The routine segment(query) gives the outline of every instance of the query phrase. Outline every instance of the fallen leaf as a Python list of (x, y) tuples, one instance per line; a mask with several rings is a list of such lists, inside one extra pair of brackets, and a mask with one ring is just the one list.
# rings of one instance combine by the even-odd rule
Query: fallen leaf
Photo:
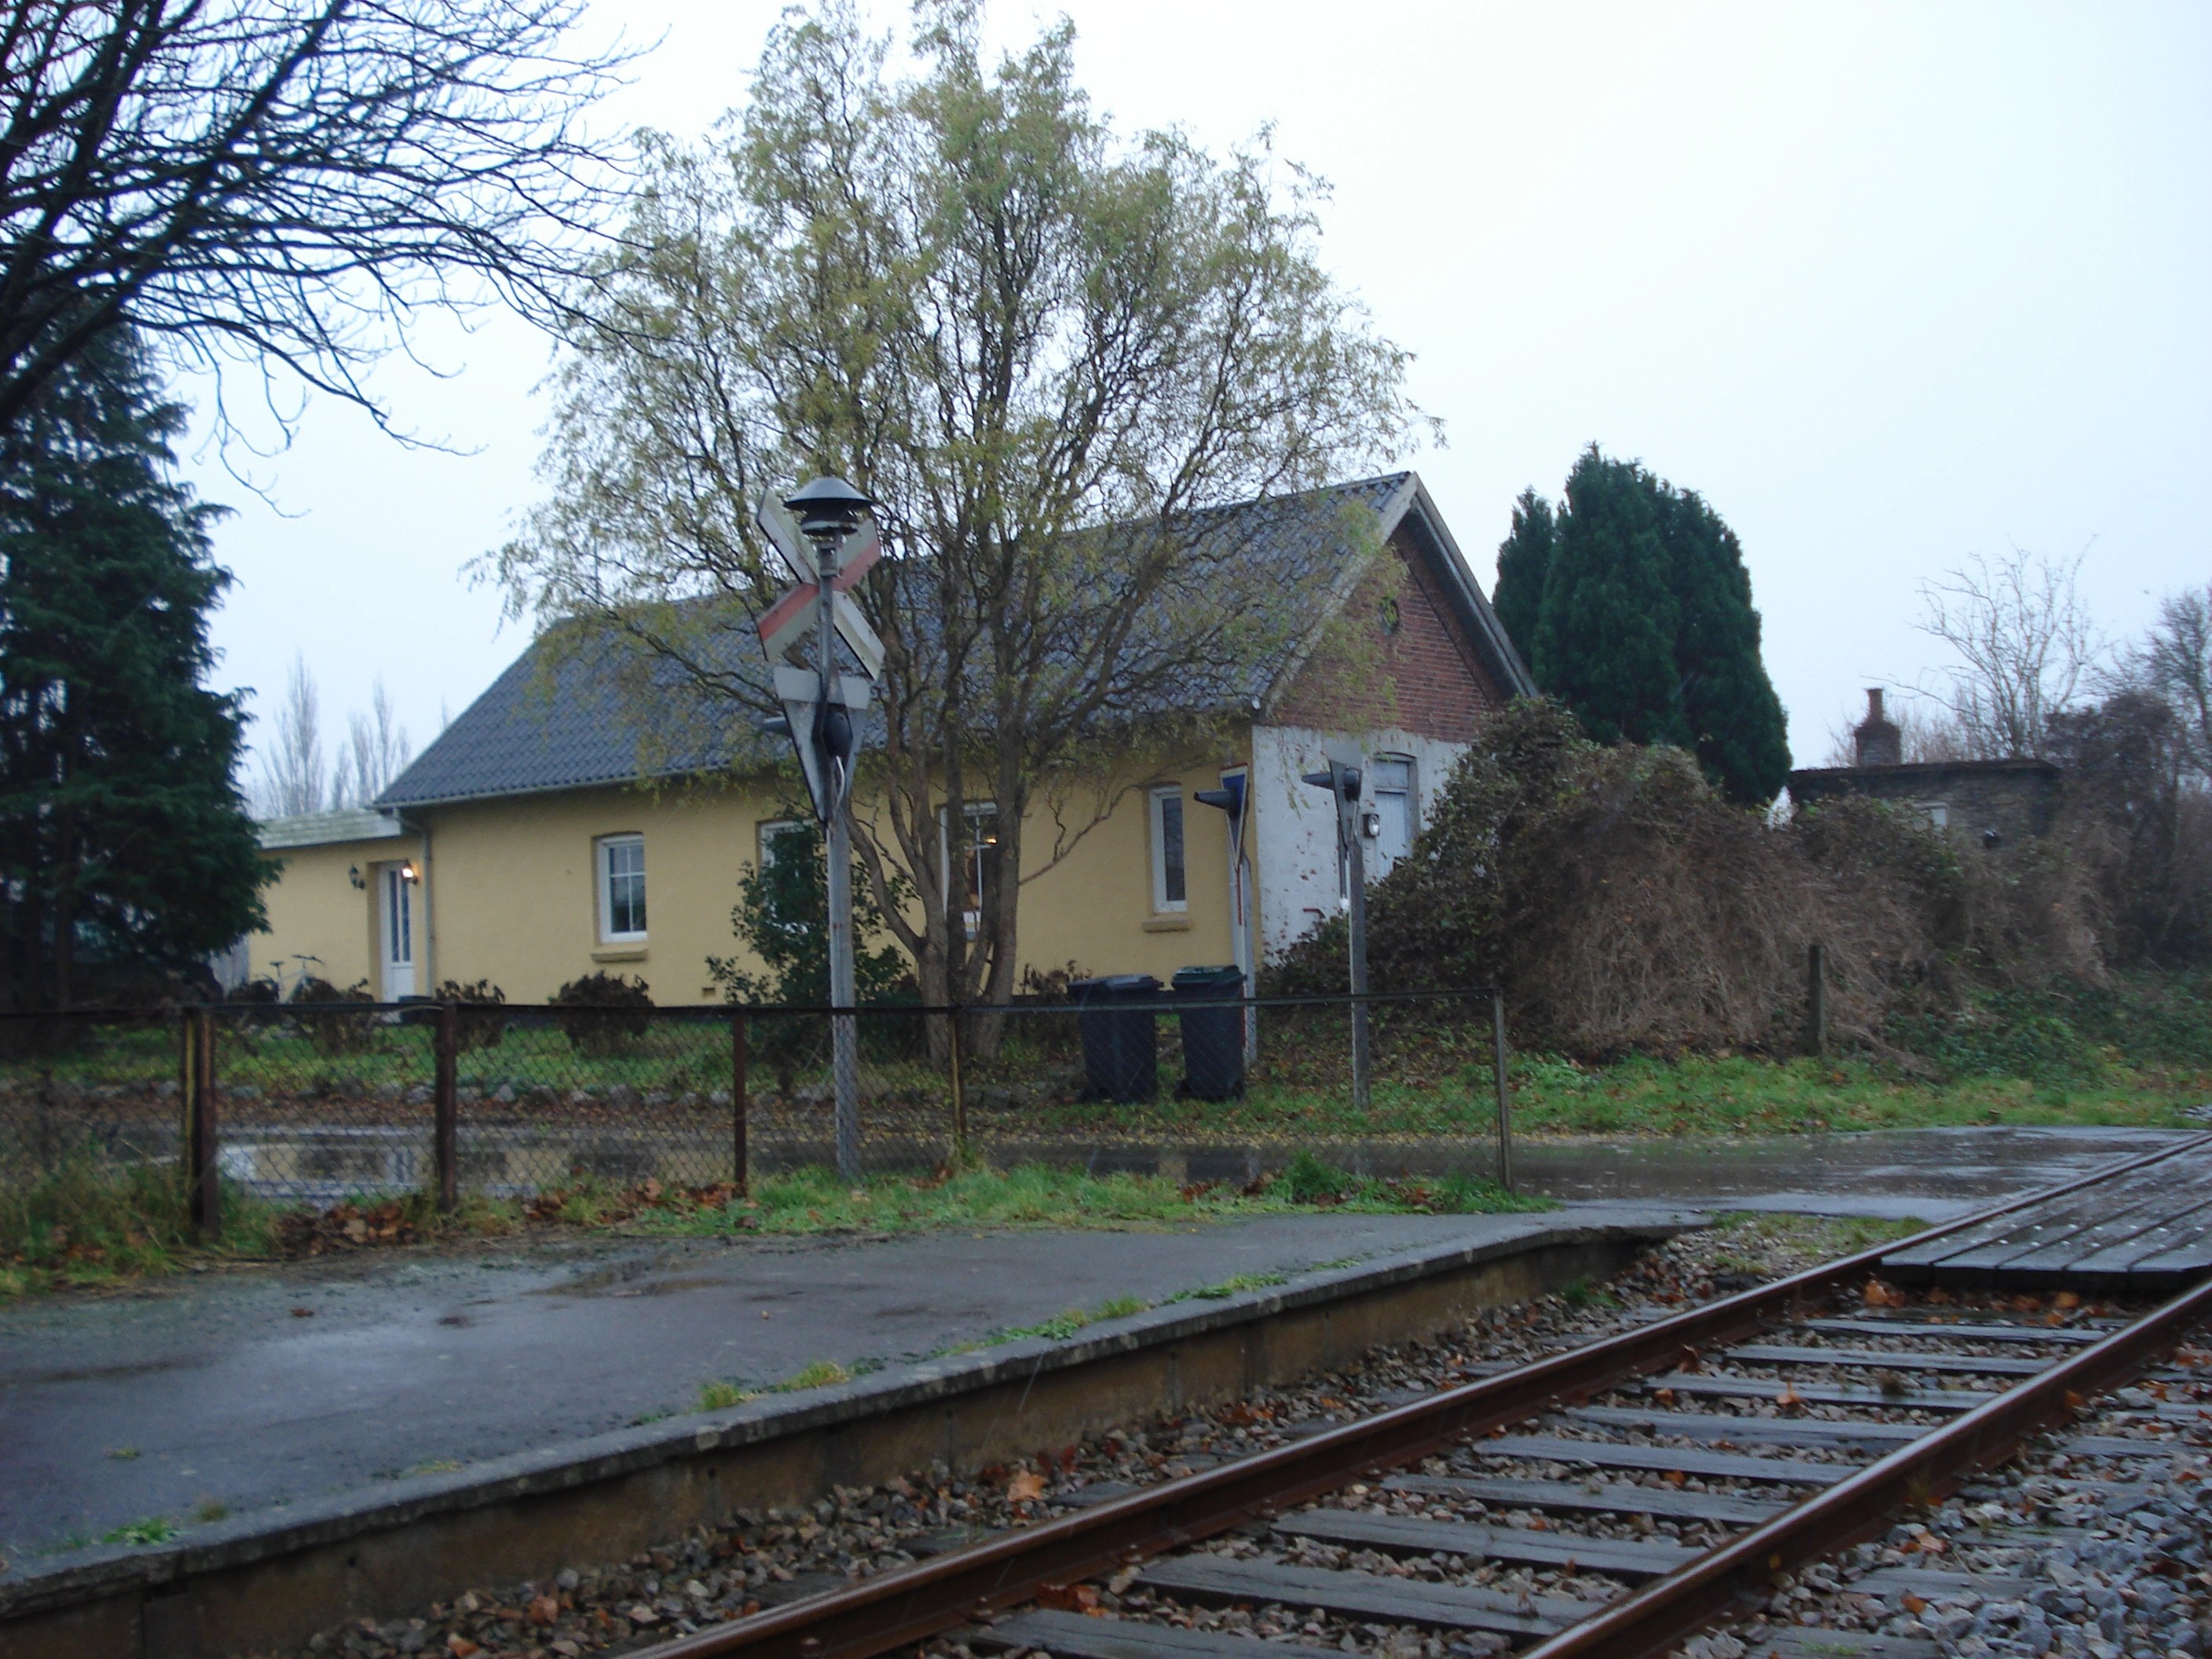
[(1046, 1484), (1042, 1475), (1029, 1469), (1016, 1472), (1009, 1483), (1006, 1494), (1010, 1502), (1021, 1502), (1042, 1498), (1045, 1494)]
[(307, 1318), (314, 1316), (315, 1310), (302, 1306), (295, 1306), (290, 1310), (291, 1316), (297, 1318)]
[(1040, 1587), (1037, 1599), (1044, 1607), (1056, 1610), (1073, 1612), (1090, 1612), (1099, 1607), (1099, 1594), (1096, 1588), (1086, 1583), (1069, 1585), (1048, 1584)]
[(1863, 1295), (1865, 1304), (1871, 1307), (1901, 1307), (1906, 1304), (1907, 1297), (1900, 1290), (1876, 1278), (1869, 1278)]
[(2081, 1303), (2081, 1296), (2071, 1291), (2060, 1291), (2053, 1297), (2053, 1308), (2062, 1310), (2077, 1308)]
[(2024, 1314), (2039, 1310), (2042, 1305), (2039, 1297), (2029, 1294), (2021, 1294), (2013, 1298), (2012, 1308), (2014, 1312)]
[(1680, 1470), (1671, 1470), (1664, 1473), (1662, 1479), (1669, 1484), (1679, 1488), (1685, 1485), (1686, 1477), (1684, 1472)]
[(1674, 1390), (1670, 1388), (1662, 1387), (1654, 1390), (1653, 1398), (1662, 1404), (1670, 1406), (1674, 1402), (1676, 1397)]
[(2069, 1389), (2063, 1392), (2063, 1403), (2069, 1411), (2079, 1411), (2087, 1404), (2085, 1396), (2078, 1391)]
[(1785, 1383), (1783, 1389), (1775, 1397), (1775, 1403), (1784, 1407), (1791, 1407), (1802, 1404), (1802, 1398), (1789, 1383)]
[(1925, 1600), (1908, 1591), (1901, 1599), (1903, 1607), (1908, 1613), (1917, 1615), (1926, 1609), (1928, 1604)]
[(478, 1644), (455, 1632), (447, 1637), (446, 1646), (455, 1659), (470, 1659), (483, 1650)]
[(549, 1626), (556, 1621), (560, 1612), (560, 1605), (556, 1597), (549, 1595), (539, 1596), (531, 1601), (526, 1610), (529, 1621), (534, 1625)]

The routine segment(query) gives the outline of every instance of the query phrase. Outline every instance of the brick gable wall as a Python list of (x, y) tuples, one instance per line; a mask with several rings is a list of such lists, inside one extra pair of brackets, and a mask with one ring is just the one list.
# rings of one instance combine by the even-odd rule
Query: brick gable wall
[[(1426, 562), (1416, 556), (1401, 530), (1389, 544), (1400, 563), (1397, 632), (1382, 639), (1378, 661), (1352, 663), (1340, 650), (1306, 663), (1270, 718), (1282, 724), (1322, 730), (1397, 729), (1449, 742), (1471, 742), (1480, 715), (1502, 707), (1506, 699), (1481, 665)], [(1356, 589), (1346, 612), (1354, 624), (1380, 630), (1379, 605), (1391, 579), (1387, 568), (1377, 568)]]

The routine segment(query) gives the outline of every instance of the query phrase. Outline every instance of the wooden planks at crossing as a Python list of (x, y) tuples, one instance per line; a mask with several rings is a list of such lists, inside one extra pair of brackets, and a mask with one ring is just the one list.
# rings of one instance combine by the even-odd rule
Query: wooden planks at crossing
[(2166, 1155), (2045, 1203), (2014, 1212), (1922, 1245), (1909, 1244), (1882, 1258), (1883, 1273), (1901, 1281), (2008, 1285), (2027, 1290), (2059, 1288), (2101, 1292), (2171, 1293), (2212, 1274), (2212, 1135), (2177, 1144)]

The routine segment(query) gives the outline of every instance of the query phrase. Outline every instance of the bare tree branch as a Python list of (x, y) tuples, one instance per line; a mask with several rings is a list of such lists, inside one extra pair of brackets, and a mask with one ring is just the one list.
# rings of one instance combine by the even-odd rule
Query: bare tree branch
[(2075, 589), (2082, 556), (2057, 563), (2016, 548), (2010, 556), (1994, 560), (1980, 555), (1920, 588), (1928, 615), (1918, 629), (1948, 645), (1958, 659), (1940, 684), (1922, 691), (1948, 710), (1969, 756), (1986, 759), (2040, 757), (2047, 751), (2051, 716), (2069, 706), (2106, 649)]
[(0, 9), (0, 430), (13, 425), (36, 390), (120, 319), (166, 343), (176, 364), (272, 366), (385, 418), (362, 375), (426, 308), (462, 313), (498, 297), (550, 326), (573, 315), (578, 248), (614, 203), (606, 161), (580, 121), (633, 54), (621, 48), (572, 55), (562, 46), (584, 0), (11, 0)]

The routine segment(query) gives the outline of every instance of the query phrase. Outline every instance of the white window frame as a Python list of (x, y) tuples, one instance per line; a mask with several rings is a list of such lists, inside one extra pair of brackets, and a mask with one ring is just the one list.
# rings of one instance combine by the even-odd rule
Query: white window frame
[[(616, 848), (636, 848), (639, 861), (635, 874), (639, 885), (639, 895), (649, 926), (650, 906), (644, 854), (644, 837), (641, 833), (631, 832), (599, 837), (594, 843), (594, 859), (600, 941), (607, 945), (643, 943), (648, 939), (647, 928), (621, 932), (615, 927), (614, 858)], [(625, 878), (634, 872), (623, 872)]]
[[(1180, 915), (1188, 912), (1190, 869), (1188, 823), (1182, 787), (1178, 785), (1152, 787), (1148, 793), (1148, 827), (1152, 908), (1155, 915)], [(1183, 897), (1173, 898), (1169, 896), (1165, 814), (1166, 804), (1171, 801), (1175, 804), (1181, 855)]]
[(1942, 800), (1925, 800), (1916, 803), (1917, 810), (1925, 816), (1930, 826), (1940, 830), (1948, 830), (1950, 823), (1950, 811), (1948, 802)]
[[(949, 910), (952, 906), (952, 867), (956, 859), (962, 867), (963, 902), (967, 887), (966, 874), (970, 857), (981, 847), (997, 845), (996, 826), (997, 809), (995, 801), (964, 802), (963, 832), (956, 837), (952, 832), (948, 808), (941, 805), (939, 811), (941, 849), (940, 898)], [(984, 899), (983, 872), (979, 864), (976, 872), (975, 894), (978, 907), (974, 910), (961, 908), (965, 938), (972, 941), (980, 936), (981, 908)], [(987, 819), (990, 821), (992, 832), (988, 839), (980, 842), (975, 839), (978, 825)]]

